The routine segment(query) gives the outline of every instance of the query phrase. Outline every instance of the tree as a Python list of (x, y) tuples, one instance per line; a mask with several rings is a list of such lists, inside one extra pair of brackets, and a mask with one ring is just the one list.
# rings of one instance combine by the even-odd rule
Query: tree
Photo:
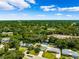
[(36, 48), (34, 49), (35, 53), (39, 53), (40, 49), (41, 48)]
[(66, 41), (61, 39), (62, 40), (57, 40), (55, 43), (56, 46), (61, 49), (63, 48), (67, 48), (67, 42)]
[(20, 51), (9, 51), (3, 55), (3, 58), (6, 59), (22, 59), (23, 55)]

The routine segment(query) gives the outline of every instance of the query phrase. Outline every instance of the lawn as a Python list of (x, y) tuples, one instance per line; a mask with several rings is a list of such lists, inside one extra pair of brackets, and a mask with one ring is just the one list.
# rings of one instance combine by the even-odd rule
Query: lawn
[(27, 48), (25, 47), (19, 47), (19, 51), (23, 52), (27, 50)]
[[(43, 57), (47, 58), (48, 59), (56, 59), (56, 54), (54, 53), (48, 52), (44, 52)], [(66, 56), (62, 55), (61, 58), (62, 59), (72, 59), (72, 57), (70, 56)]]
[(28, 51), (31, 52), (29, 53), (33, 55), (37, 55), (39, 54), (34, 52), (36, 51), (33, 50)]
[(66, 56), (62, 55), (61, 59), (74, 59), (70, 56)]
[(43, 57), (50, 59), (56, 59), (55, 54), (56, 53), (44, 52), (43, 55)]

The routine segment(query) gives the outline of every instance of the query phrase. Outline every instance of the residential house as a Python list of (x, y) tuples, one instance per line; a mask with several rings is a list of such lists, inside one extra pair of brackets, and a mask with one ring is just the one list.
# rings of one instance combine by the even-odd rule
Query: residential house
[(21, 47), (26, 47), (26, 43), (23, 43), (23, 41), (21, 41), (20, 44)]
[(60, 49), (58, 48), (49, 47), (48, 46), (47, 51), (54, 53), (56, 53), (56, 58), (59, 59), (60, 59), (61, 55)]
[(48, 51), (56, 53), (61, 53), (59, 48), (49, 47), (48, 46), (47, 51)]
[(2, 44), (0, 44), (0, 49), (4, 48), (4, 45)]
[(2, 32), (2, 35), (5, 36), (5, 35), (9, 36), (13, 36), (13, 32)]
[(25, 43), (22, 41), (18, 44), (22, 47), (25, 47), (28, 46), (26, 47), (31, 46), (34, 44)]
[(6, 38), (2, 38), (1, 43), (9, 43), (10, 41), (10, 37), (4, 37)]
[(62, 49), (62, 54), (67, 56), (71, 56), (75, 59), (78, 59), (79, 58), (79, 54), (76, 52), (69, 49)]

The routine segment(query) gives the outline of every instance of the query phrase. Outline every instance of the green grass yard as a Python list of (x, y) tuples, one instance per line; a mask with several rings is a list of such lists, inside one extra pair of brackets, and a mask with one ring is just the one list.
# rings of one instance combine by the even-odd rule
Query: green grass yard
[(28, 49), (25, 47), (19, 47), (19, 51), (22, 52), (26, 51)]
[(62, 59), (74, 59), (70, 56), (66, 56), (62, 55), (61, 58)]
[(29, 53), (33, 55), (37, 55), (39, 54), (34, 52), (36, 51), (33, 50), (28, 51), (31, 52)]
[(43, 57), (50, 59), (56, 59), (55, 54), (56, 53), (44, 52), (43, 55)]

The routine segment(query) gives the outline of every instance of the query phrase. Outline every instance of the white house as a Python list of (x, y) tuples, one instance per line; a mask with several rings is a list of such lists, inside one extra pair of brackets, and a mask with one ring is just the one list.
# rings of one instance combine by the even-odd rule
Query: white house
[(6, 38), (2, 38), (1, 43), (9, 43), (10, 41), (10, 37), (4, 37)]
[(59, 52), (57, 55), (56, 53), (56, 58), (59, 59), (61, 58), (61, 54)]
[(61, 55), (60, 49), (58, 48), (49, 47), (48, 46), (47, 51), (56, 53), (56, 58), (59, 59), (60, 59)]
[(0, 49), (4, 48), (4, 45), (2, 43), (0, 46)]
[[(0, 54), (4, 53), (5, 49), (4, 45), (2, 44), (0, 44)], [(1, 58), (0, 57), (0, 59), (1, 59)]]
[(61, 53), (59, 48), (48, 47), (47, 50), (48, 51), (56, 53)]
[(16, 48), (10, 48), (7, 50), (12, 51), (16, 50)]
[(22, 42), (24, 41), (21, 41), (20, 44), (21, 47), (25, 47), (26, 45), (27, 44)]
[(38, 55), (40, 57), (42, 57), (43, 53), (43, 51), (40, 51)]
[(13, 36), (13, 32), (2, 32), (2, 36), (3, 35)]
[(73, 57), (74, 59), (78, 59), (79, 55), (78, 53), (69, 49), (63, 49), (62, 52), (63, 55), (68, 55)]
[(21, 47), (25, 47), (28, 46), (26, 47), (31, 46), (34, 44), (25, 43), (22, 41), (21, 40), (19, 44)]

